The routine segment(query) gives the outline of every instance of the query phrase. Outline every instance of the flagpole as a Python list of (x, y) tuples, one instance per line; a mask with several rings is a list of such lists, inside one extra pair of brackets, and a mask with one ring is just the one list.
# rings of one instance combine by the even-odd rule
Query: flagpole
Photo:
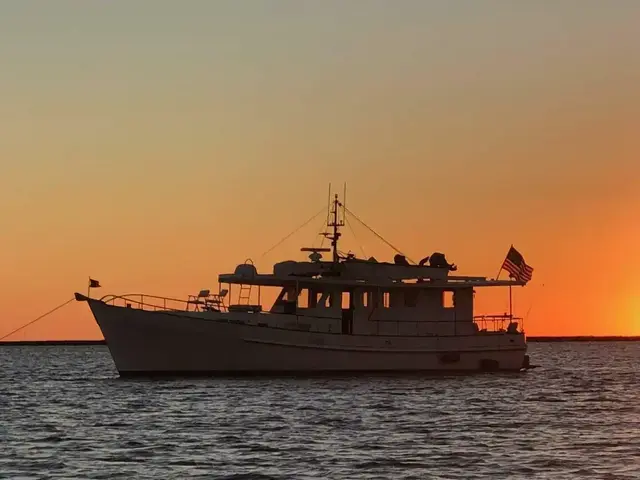
[(512, 286), (510, 283), (509, 288), (509, 308), (510, 320), (513, 321), (512, 304)]
[(504, 261), (503, 259), (503, 262), (499, 270), (497, 276), (496, 274), (496, 279), (497, 281), (501, 272), (504, 268), (504, 264), (507, 258), (509, 253), (513, 247), (513, 244), (511, 244), (507, 254), (507, 257), (506, 256)]
[[(506, 258), (505, 259), (501, 265), (501, 266), (497, 274), (495, 279), (498, 280), (501, 272), (503, 270), (504, 266), (504, 265)], [(512, 245), (511, 246), (512, 248)], [(508, 254), (507, 255), (508, 257)]]

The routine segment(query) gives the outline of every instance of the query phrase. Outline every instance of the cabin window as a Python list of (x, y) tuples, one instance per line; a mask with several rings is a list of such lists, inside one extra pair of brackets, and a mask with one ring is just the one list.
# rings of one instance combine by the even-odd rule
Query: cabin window
[(384, 292), (382, 298), (382, 303), (384, 308), (389, 308), (390, 304), (390, 296), (389, 292)]
[(364, 308), (368, 308), (372, 306), (373, 294), (373, 292), (368, 291), (364, 291), (366, 292), (363, 292), (362, 301), (362, 305)]
[(351, 304), (351, 296), (350, 292), (342, 292), (341, 299), (341, 308), (346, 309), (350, 308)]
[(362, 306), (365, 308), (372, 308), (374, 309), (378, 307), (379, 303), (380, 293), (377, 291), (364, 291)]
[(307, 289), (302, 289), (299, 291), (298, 298), (298, 307), (301, 308), (309, 308), (309, 301), (310, 291)]
[(318, 293), (317, 306), (317, 307), (322, 308), (329, 308), (327, 307), (331, 305), (331, 300), (330, 293), (328, 292), (321, 292), (323, 293)]
[(455, 306), (454, 301), (454, 292), (452, 291), (444, 291), (443, 294), (443, 307), (446, 308), (452, 308)]
[(296, 293), (296, 289), (291, 287), (285, 287), (283, 297), (282, 296), (283, 301), (288, 302), (295, 302), (297, 301), (296, 297), (297, 297)]

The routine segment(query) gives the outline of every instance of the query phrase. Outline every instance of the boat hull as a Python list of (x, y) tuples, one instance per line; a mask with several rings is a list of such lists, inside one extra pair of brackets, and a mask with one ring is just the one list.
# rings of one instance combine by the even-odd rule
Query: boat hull
[(110, 305), (89, 298), (89, 305), (104, 336), (120, 376), (255, 375), (308, 375), (374, 373), (422, 373), (473, 372), (489, 370), (518, 371), (524, 366), (526, 346), (523, 334), (504, 334), (437, 337), (416, 337), (332, 334), (241, 324), (228, 315), (213, 312), (210, 317), (188, 312), (149, 311)]

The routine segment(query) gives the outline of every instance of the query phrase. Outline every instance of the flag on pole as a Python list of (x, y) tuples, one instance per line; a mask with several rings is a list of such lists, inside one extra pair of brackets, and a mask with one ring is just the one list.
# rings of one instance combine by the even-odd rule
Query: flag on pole
[(89, 278), (89, 288), (100, 288), (101, 286), (98, 280), (96, 280)]
[(507, 270), (510, 274), (513, 277), (517, 280), (525, 283), (531, 280), (533, 271), (532, 267), (526, 264), (524, 258), (512, 245), (502, 265), (501, 269)]

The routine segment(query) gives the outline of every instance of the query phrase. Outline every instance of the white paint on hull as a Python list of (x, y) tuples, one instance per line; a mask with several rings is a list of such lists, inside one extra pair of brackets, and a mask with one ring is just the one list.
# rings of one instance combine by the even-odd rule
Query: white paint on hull
[[(483, 360), (497, 361), (500, 370), (520, 370), (527, 349), (523, 334), (482, 334), (459, 336), (409, 336), (349, 335), (313, 332), (230, 323), (224, 319), (230, 316), (214, 312), (203, 313), (150, 311), (108, 305), (96, 300), (89, 300), (89, 304), (102, 331), (118, 371), (122, 374), (185, 373), (216, 373), (347, 372), (478, 371)], [(441, 361), (441, 354), (459, 352), (459, 361), (446, 364)]]

